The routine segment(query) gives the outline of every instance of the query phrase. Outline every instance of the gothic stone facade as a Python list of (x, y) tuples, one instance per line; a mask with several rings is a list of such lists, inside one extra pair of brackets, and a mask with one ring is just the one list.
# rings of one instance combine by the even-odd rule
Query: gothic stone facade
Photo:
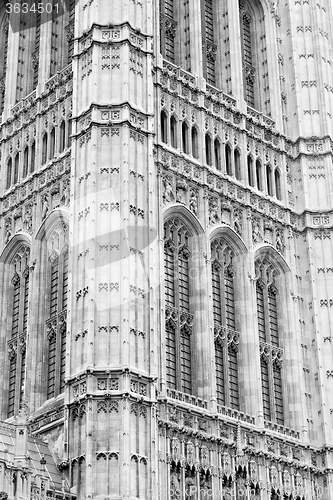
[[(33, 14), (34, 23), (21, 13), (0, 12), (1, 153), (0, 356), (0, 420), (12, 425), (21, 406), (28, 407), (30, 436), (47, 443), (62, 477), (63, 490), (80, 499), (238, 499), (333, 499), (333, 350), (332, 336), (333, 286), (333, 180), (332, 176), (333, 60), (333, 16), (331, 0), (121, 0), (72, 0), (63, 16), (48, 20), (45, 14)], [(4, 455), (0, 472), (1, 488), (10, 498), (43, 498), (57, 494), (50, 481), (33, 482), (33, 466), (21, 470)], [(18, 15), (20, 30), (11, 29)]]

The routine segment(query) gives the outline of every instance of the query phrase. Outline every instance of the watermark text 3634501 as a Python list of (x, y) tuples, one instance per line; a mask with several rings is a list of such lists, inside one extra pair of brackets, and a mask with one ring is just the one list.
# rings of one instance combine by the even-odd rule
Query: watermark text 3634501
[(74, 8), (78, 0), (6, 0), (6, 11), (9, 16), (9, 21), (14, 32), (23, 31), (30, 29), (55, 19), (67, 13)]

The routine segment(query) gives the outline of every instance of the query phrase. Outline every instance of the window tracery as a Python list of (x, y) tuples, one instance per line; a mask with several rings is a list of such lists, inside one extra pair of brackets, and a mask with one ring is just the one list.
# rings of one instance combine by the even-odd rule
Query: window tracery
[(60, 224), (53, 232), (48, 242), (50, 250), (49, 263), (49, 314), (46, 323), (46, 328), (48, 343), (48, 362), (47, 395), (48, 399), (56, 396), (64, 390), (66, 351), (66, 329), (67, 307), (68, 275), (68, 256), (67, 233), (68, 228), (66, 224)]
[(202, 29), (203, 37), (202, 42), (203, 54), (204, 76), (209, 84), (216, 85), (216, 81), (215, 66), (217, 51), (217, 45), (215, 44), (214, 27), (214, 7), (213, 0), (202, 0)]
[(277, 301), (278, 289), (275, 283), (276, 270), (268, 261), (256, 262), (256, 295), (258, 327), (260, 350), (261, 377), (262, 387), (263, 408), (264, 418), (278, 423), (284, 425), (283, 395), (282, 392), (282, 369), (283, 351), (280, 346), (279, 339), (278, 312), (278, 303)]
[(234, 254), (231, 248), (221, 239), (216, 239), (211, 243), (212, 277), (212, 287), (214, 326), (215, 359), (217, 400), (218, 404), (234, 408), (239, 410), (238, 358), (239, 333), (236, 330), (234, 277), (233, 258)]
[(161, 48), (161, 52), (164, 57), (171, 62), (175, 63), (175, 41), (177, 30), (177, 23), (175, 13), (174, 4), (173, 0), (160, 0), (160, 30)]
[(265, 25), (265, 18), (263, 8), (259, 0), (240, 0), (239, 4), (242, 59), (243, 73), (243, 88), (244, 98), (249, 106), (260, 110), (269, 116), (271, 110), (269, 92), (269, 82)]
[(166, 315), (165, 319), (166, 331), (166, 374), (168, 387), (187, 393), (192, 393), (192, 368), (191, 339), (193, 328), (193, 315), (190, 311), (190, 288), (189, 271), (190, 265), (189, 232), (183, 223), (177, 218), (167, 221), (165, 225), (164, 248), (165, 286)]
[(12, 274), (10, 295), (11, 297), (11, 336), (8, 341), (9, 363), (8, 405), (7, 412), (8, 417), (14, 416), (18, 411), (24, 395), (26, 353), (26, 344), (28, 317), (29, 289), (29, 269), (30, 249), (26, 245), (22, 245), (15, 255), (11, 263)]
[(160, 0), (160, 50), (163, 57), (171, 62), (181, 66), (187, 71), (191, 71), (191, 44), (190, 21), (190, 4), (189, 0), (185, 0), (179, 3), (172, 0)]

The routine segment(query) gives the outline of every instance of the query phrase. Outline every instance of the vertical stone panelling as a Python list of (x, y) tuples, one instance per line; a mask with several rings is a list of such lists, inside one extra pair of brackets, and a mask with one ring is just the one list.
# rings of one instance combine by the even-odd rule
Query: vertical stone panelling
[[(150, 398), (152, 380), (149, 376), (154, 370), (154, 363), (149, 363), (150, 353), (148, 349), (154, 345), (154, 339), (150, 339), (151, 315), (154, 311), (154, 276), (151, 262), (157, 224), (152, 203), (155, 180), (152, 168), (151, 113), (153, 108), (151, 70), (151, 3), (129, 0), (122, 3), (105, 1), (96, 12), (94, 5), (86, 4), (78, 14), (79, 36), (77, 47), (78, 55), (75, 64), (74, 114), (76, 118), (76, 134), (74, 142), (75, 167), (74, 196), (76, 200), (72, 220), (74, 255), (74, 286), (72, 320), (75, 336), (73, 340), (70, 374), (94, 372), (98, 369), (97, 384), (89, 386), (92, 395), (91, 408), (86, 423), (87, 438), (80, 453), (86, 457), (85, 464), (92, 464), (86, 475), (86, 495), (126, 495), (130, 484), (132, 497), (146, 494), (148, 483), (148, 465), (151, 452), (147, 438), (150, 434), (147, 415), (147, 407), (136, 402), (138, 397)], [(128, 394), (126, 398), (119, 400), (119, 392)], [(78, 430), (73, 429), (73, 436), (79, 439)], [(145, 380), (138, 378), (138, 371), (145, 375)], [(99, 422), (96, 430), (92, 422)]]

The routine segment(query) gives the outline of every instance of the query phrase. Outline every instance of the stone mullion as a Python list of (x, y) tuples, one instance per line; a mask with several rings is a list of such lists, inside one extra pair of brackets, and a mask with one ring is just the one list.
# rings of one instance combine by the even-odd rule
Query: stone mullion
[(265, 320), (265, 337), (266, 335), (265, 341), (269, 346), (270, 352), (268, 362), (267, 361), (268, 367), (269, 389), (270, 403), (270, 408), (271, 420), (275, 422), (275, 405), (274, 390), (273, 375), (273, 371), (271, 353), (271, 348), (270, 327), (268, 305), (268, 293), (267, 282), (265, 279), (265, 285), (263, 289), (263, 300)]
[[(47, 364), (48, 340), (46, 334), (45, 322), (47, 318), (46, 311), (46, 305), (48, 304), (46, 288), (47, 284), (46, 277), (48, 273), (44, 271), (48, 264), (45, 241), (36, 238), (32, 249), (33, 253), (31, 257), (37, 261), (36, 266), (32, 275), (30, 286), (29, 300), (28, 329), (30, 330), (29, 340), (29, 344), (27, 352), (27, 373), (29, 373), (28, 382), (30, 386), (34, 390), (29, 390), (29, 398), (28, 402), (30, 411), (41, 406), (45, 399), (47, 381), (38, 376), (37, 371), (35, 367), (41, 365), (47, 368)], [(30, 325), (34, 325), (33, 328), (29, 328)], [(44, 342), (39, 342), (41, 338)], [(39, 306), (34, 307), (35, 303)]]
[(270, 345), (271, 344), (270, 333), (269, 310), (268, 312), (268, 292), (267, 283), (265, 280), (265, 285), (263, 288), (263, 304), (264, 308), (265, 326), (265, 342)]
[(15, 393), (14, 414), (15, 417), (18, 414), (20, 405), (20, 384), (21, 380), (22, 360), (22, 355), (20, 345), (20, 340), (19, 333), (16, 337), (17, 346), (16, 357), (16, 364), (15, 385)]
[(56, 336), (55, 340), (56, 344), (55, 357), (55, 371), (54, 394), (55, 398), (59, 394), (60, 390), (60, 367), (61, 345), (61, 336), (59, 330), (59, 325), (58, 316), (61, 310), (62, 302), (62, 275), (63, 259), (63, 255), (58, 256), (58, 288), (57, 299), (56, 322)]
[(25, 278), (23, 277), (23, 273), (21, 269), (20, 283), (19, 304), (19, 309), (18, 330), (18, 335), (20, 335), (23, 331), (24, 304), (25, 286)]
[(179, 287), (179, 251), (177, 247), (174, 253), (175, 258), (174, 261), (174, 299), (175, 307), (177, 311), (177, 321), (175, 334), (176, 352), (176, 389), (180, 392), (182, 389), (181, 364), (181, 358), (180, 339), (181, 335), (180, 328), (180, 316), (181, 312), (180, 310)]
[(220, 279), (220, 291), (221, 303), (222, 321), (222, 325), (225, 329), (225, 337), (223, 341), (223, 360), (224, 382), (224, 386), (225, 406), (230, 406), (230, 396), (229, 377), (228, 354), (227, 330), (226, 319), (226, 311), (225, 288), (225, 284), (224, 277), (225, 271), (225, 267), (222, 263), (219, 271)]
[(268, 364), (269, 376), (269, 381), (270, 401), (271, 407), (270, 411), (271, 415), (271, 420), (272, 422), (276, 422), (276, 412), (275, 397), (274, 376), (273, 367), (271, 347), (270, 345), (270, 352)]
[(238, 358), (240, 362), (238, 367), (239, 377), (239, 386), (244, 388), (243, 393), (251, 397), (242, 399), (244, 404), (240, 406), (240, 410), (257, 417), (258, 408), (262, 407), (261, 395), (260, 376), (259, 340), (257, 335), (256, 312), (256, 296), (255, 283), (250, 281), (249, 276), (251, 272), (251, 263), (250, 256), (242, 254), (236, 257), (234, 263), (234, 268), (242, 271), (235, 274), (235, 303), (237, 314), (239, 320), (240, 342), (240, 349), (242, 356)]

